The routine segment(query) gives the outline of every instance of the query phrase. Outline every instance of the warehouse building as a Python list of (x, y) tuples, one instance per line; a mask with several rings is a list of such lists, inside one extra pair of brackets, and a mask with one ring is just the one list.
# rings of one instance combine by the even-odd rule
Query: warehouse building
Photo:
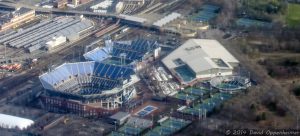
[(57, 17), (57, 18), (45, 20), (42, 21), (38, 24), (12, 34), (7, 35), (0, 39), (0, 43), (7, 45), (8, 47), (17, 48), (23, 48), (31, 53), (40, 49), (52, 49), (57, 46), (67, 41), (66, 40), (71, 42), (78, 40), (82, 36), (89, 33), (94, 28), (94, 24), (92, 21), (85, 18), (65, 17)]
[(120, 112), (117, 113), (109, 117), (111, 121), (111, 123), (116, 123), (114, 124), (120, 125), (124, 124), (128, 119), (129, 117), (130, 119), (131, 115), (129, 113), (120, 111)]
[(200, 80), (209, 79), (216, 76), (232, 75), (234, 69), (240, 62), (226, 50), (219, 42), (215, 40), (205, 39), (190, 39), (167, 56), (162, 60), (163, 63), (179, 81), (183, 84), (188, 84), (192, 83), (198, 79)]
[(173, 21), (181, 17), (182, 15), (178, 13), (174, 12), (170, 14), (157, 21), (153, 23), (153, 25), (159, 28), (160, 28)]

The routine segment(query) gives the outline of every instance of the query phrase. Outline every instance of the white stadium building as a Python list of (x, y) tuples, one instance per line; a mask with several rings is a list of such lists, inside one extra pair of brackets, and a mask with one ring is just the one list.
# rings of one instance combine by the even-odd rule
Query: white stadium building
[(162, 60), (163, 64), (179, 79), (182, 84), (189, 84), (196, 80), (200, 80), (209, 79), (213, 77), (220, 76), (232, 75), (234, 69), (240, 62), (224, 48), (219, 42), (215, 40), (205, 39), (190, 39), (167, 56)]

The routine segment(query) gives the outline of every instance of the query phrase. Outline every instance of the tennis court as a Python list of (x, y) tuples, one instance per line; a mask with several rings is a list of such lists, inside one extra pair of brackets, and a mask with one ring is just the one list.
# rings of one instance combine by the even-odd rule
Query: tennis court
[(208, 94), (209, 90), (204, 88), (189, 88), (185, 89), (182, 91), (188, 94), (200, 96), (202, 96), (206, 94)]
[(110, 136), (132, 136), (139, 135), (148, 128), (150, 128), (153, 124), (153, 122), (149, 120), (145, 119), (143, 119), (135, 117), (130, 117), (126, 123), (127, 124), (125, 124), (117, 130), (117, 132), (114, 131), (110, 133)]
[(157, 109), (157, 107), (150, 105), (149, 105), (145, 107), (136, 113), (135, 115), (142, 117), (146, 116)]
[(118, 133), (119, 132), (129, 135), (136, 135), (140, 134), (143, 130), (143, 129), (136, 126), (131, 126), (126, 125), (122, 126), (122, 127), (118, 129)]
[(153, 129), (144, 135), (147, 136), (162, 136), (171, 135), (177, 132), (185, 127), (191, 123), (191, 121), (187, 120), (180, 119), (174, 118), (170, 117), (172, 118), (169, 118), (163, 122), (158, 126), (157, 126)]
[(239, 88), (239, 86), (237, 85), (226, 83), (222, 83), (218, 85), (217, 86), (217, 87), (222, 88), (232, 89)]
[(209, 21), (217, 16), (220, 9), (220, 7), (213, 5), (205, 4), (207, 5), (204, 5), (202, 6), (200, 11), (191, 17), (192, 19), (193, 20), (199, 22), (209, 22)]
[(178, 99), (186, 101), (187, 100), (194, 101), (198, 99), (200, 97), (198, 96), (189, 94), (181, 92), (178, 93), (173, 96), (173, 97)]
[(245, 18), (241, 18), (237, 20), (236, 23), (238, 26), (249, 27), (258, 27), (271, 28), (272, 26), (272, 24), (268, 22), (251, 19)]
[(112, 131), (108, 136), (128, 136), (124, 134), (119, 132)]
[(229, 99), (232, 98), (232, 95), (225, 93), (218, 93), (213, 95), (211, 96), (213, 97), (204, 100), (203, 102), (196, 105), (192, 108), (186, 108), (180, 111), (180, 112), (188, 114), (200, 116), (205, 115), (208, 113), (211, 113), (214, 109), (215, 107), (219, 106), (224, 102)]

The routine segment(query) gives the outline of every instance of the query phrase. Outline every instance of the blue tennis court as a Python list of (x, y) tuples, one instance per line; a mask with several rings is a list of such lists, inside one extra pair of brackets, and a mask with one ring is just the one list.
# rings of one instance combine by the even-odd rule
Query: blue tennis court
[(141, 111), (137, 113), (139, 117), (140, 116), (143, 117), (147, 115), (149, 113), (145, 111)]
[(156, 109), (157, 108), (152, 106), (148, 106), (144, 108), (144, 110), (150, 112)]
[(139, 117), (143, 117), (149, 114), (155, 110), (157, 109), (157, 107), (150, 105), (149, 105), (145, 107), (141, 110), (136, 113), (136, 115), (141, 116)]

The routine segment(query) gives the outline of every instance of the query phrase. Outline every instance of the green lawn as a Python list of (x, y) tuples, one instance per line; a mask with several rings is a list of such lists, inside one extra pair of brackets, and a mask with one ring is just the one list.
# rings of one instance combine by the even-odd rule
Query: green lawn
[(289, 4), (288, 6), (288, 10), (287, 14), (286, 21), (288, 25), (288, 26), (292, 27), (299, 26), (300, 24), (300, 4)]

